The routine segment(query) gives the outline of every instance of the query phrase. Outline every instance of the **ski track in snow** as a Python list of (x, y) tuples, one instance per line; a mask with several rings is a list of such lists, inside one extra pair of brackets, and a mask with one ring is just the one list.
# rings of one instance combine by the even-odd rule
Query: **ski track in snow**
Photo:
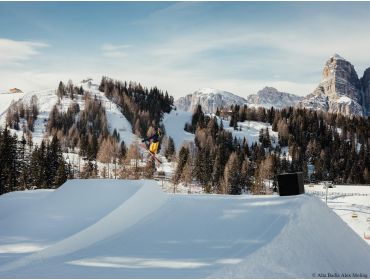
[(155, 181), (145, 180), (130, 181), (122, 180), (71, 180), (56, 191), (31, 191), (10, 193), (0, 197), (0, 278), (7, 278), (216, 278), (312, 278), (312, 273), (329, 272), (333, 273), (352, 272), (369, 274), (370, 251), (367, 245), (334, 213), (320, 200), (309, 195), (288, 197), (268, 196), (174, 195), (161, 192)]

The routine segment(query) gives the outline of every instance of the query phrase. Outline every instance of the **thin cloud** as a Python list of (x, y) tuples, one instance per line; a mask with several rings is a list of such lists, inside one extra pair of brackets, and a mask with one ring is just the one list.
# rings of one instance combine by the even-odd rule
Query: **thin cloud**
[(0, 38), (0, 63), (17, 63), (28, 60), (37, 55), (40, 54), (40, 49), (45, 48), (50, 46), (45, 43), (40, 42), (24, 41), (18, 41), (4, 38)]
[(101, 48), (103, 52), (103, 56), (111, 58), (124, 58), (128, 56), (128, 52), (126, 51), (132, 46), (130, 45), (125, 44), (121, 45), (116, 45), (108, 43), (105, 43)]

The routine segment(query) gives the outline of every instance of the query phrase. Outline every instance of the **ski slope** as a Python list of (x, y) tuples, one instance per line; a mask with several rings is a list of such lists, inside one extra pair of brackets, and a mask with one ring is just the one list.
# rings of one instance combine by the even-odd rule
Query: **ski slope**
[[(43, 89), (45, 90), (32, 91), (25, 94), (21, 93), (11, 94), (0, 94), (0, 125), (4, 126), (6, 117), (6, 112), (11, 103), (12, 99), (16, 101), (22, 99), (25, 103), (29, 103), (32, 96), (36, 95), (38, 99), (39, 110), (39, 114), (34, 126), (34, 131), (32, 134), (33, 138), (33, 142), (39, 145), (45, 136), (47, 121), (54, 106), (58, 102), (58, 98), (56, 94), (56, 89)], [(76, 86), (82, 86), (84, 90), (90, 92), (91, 95), (101, 101), (106, 111), (109, 132), (112, 134), (115, 128), (120, 135), (120, 140), (125, 142), (127, 148), (137, 137), (132, 133), (132, 129), (131, 125), (121, 112), (117, 105), (110, 101), (104, 94), (98, 90), (98, 85), (90, 83), (81, 83)], [(75, 99), (73, 100), (66, 96), (61, 99), (58, 109), (61, 111), (67, 112), (69, 106), (74, 102), (76, 102), (82, 111), (85, 107), (85, 102), (83, 97), (75, 94)], [(23, 133), (21, 128), (19, 131), (12, 130), (12, 133), (16, 133), (20, 138)]]
[(334, 213), (318, 198), (306, 195), (289, 197), (265, 196), (181, 195), (164, 194), (155, 181), (145, 180), (130, 181), (122, 180), (71, 180), (55, 191), (42, 190), (10, 193), (0, 196), (0, 278), (214, 278), (311, 278), (314, 273), (360, 273), (370, 275), (370, 251), (367, 244), (363, 241)]

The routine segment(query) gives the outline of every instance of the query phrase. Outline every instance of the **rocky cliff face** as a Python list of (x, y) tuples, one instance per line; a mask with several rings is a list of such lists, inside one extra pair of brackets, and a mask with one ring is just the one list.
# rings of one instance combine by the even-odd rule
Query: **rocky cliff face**
[(247, 100), (241, 97), (225, 91), (209, 88), (203, 88), (193, 93), (179, 99), (174, 103), (179, 110), (193, 112), (196, 107), (200, 104), (204, 113), (216, 113), (217, 108), (226, 107), (233, 105), (242, 105), (247, 104)]
[(304, 98), (299, 96), (292, 94), (281, 92), (276, 89), (272, 87), (265, 87), (256, 94), (249, 95), (247, 99), (248, 103), (248, 106), (262, 107), (269, 108), (273, 107), (277, 109), (281, 109), (287, 107), (293, 107), (297, 105)]
[(362, 94), (363, 108), (367, 116), (369, 116), (370, 114), (370, 68), (367, 68), (365, 71), (363, 76), (360, 81), (361, 83)]
[[(306, 97), (299, 105), (302, 107), (317, 109), (334, 113), (340, 113), (348, 115), (366, 115), (367, 113), (366, 109), (364, 110), (369, 103), (364, 99), (364, 95), (362, 87), (362, 83), (359, 79), (353, 65), (343, 58), (336, 54), (326, 62), (323, 71), (323, 78), (321, 82), (314, 92)], [(362, 82), (366, 84), (366, 79)]]

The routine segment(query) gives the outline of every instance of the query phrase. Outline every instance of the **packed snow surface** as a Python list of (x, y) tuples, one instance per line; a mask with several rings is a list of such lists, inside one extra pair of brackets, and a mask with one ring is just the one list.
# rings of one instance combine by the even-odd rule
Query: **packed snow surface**
[(178, 195), (164, 194), (155, 181), (145, 180), (130, 181), (122, 180), (71, 180), (55, 191), (41, 190), (9, 193), (0, 197), (0, 278), (7, 278), (219, 278), (311, 278), (314, 273), (359, 273), (370, 275), (370, 251), (368, 246), (334, 213), (318, 198), (306, 195), (288, 197), (268, 196)]
[[(362, 238), (370, 245), (370, 185), (337, 185), (333, 188), (329, 188), (327, 198), (328, 206), (347, 224)], [(326, 202), (326, 189), (321, 185), (306, 185), (305, 188), (307, 193), (313, 194)]]

